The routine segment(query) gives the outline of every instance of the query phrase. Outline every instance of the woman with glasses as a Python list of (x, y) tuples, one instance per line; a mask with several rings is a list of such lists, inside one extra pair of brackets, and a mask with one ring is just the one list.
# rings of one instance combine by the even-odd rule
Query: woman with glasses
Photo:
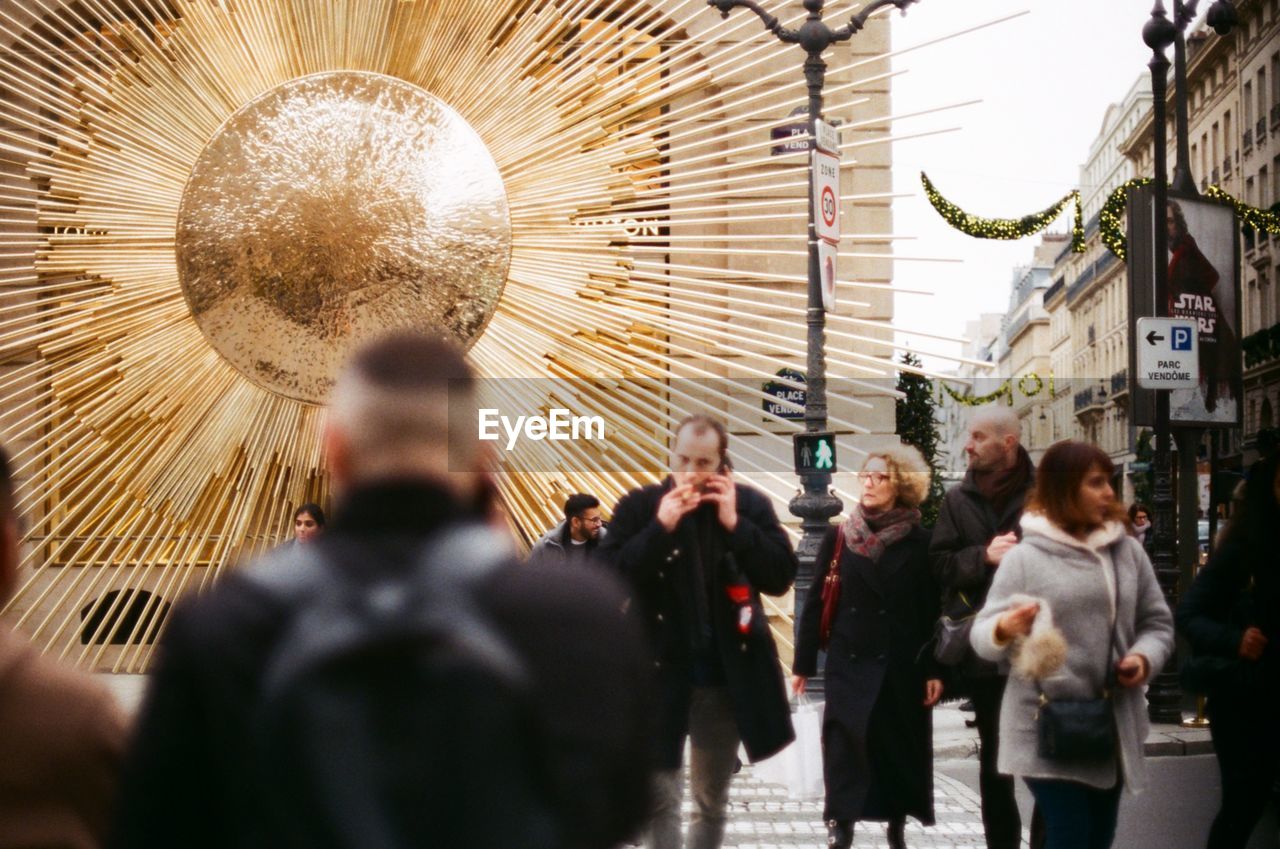
[[(852, 844), (855, 821), (886, 821), (890, 849), (903, 849), (905, 818), (912, 815), (924, 825), (934, 824), (931, 709), (942, 695), (941, 676), (928, 646), (939, 614), (939, 590), (932, 577), (928, 557), (929, 532), (922, 528), (918, 507), (928, 493), (930, 477), (927, 465), (915, 448), (901, 447), (870, 454), (859, 476), (863, 495), (843, 522), (829, 531), (818, 553), (819, 574), (802, 608), (791, 684), (797, 695), (805, 691), (807, 678), (815, 673), (818, 649), (826, 645), (826, 704), (823, 725), (824, 774), (826, 793), (824, 812), (829, 846), (846, 849)], [(839, 585), (839, 601), (823, 635), (823, 587)]]

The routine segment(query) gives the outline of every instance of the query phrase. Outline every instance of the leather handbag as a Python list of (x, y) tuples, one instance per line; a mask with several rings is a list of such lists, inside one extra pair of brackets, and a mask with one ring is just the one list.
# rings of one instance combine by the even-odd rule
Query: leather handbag
[(961, 592), (958, 597), (964, 606), (963, 612), (957, 611), (957, 615), (944, 614), (935, 622), (934, 653), (935, 659), (940, 663), (947, 666), (955, 666), (960, 664), (971, 650), (969, 639), (976, 613), (966, 596)]
[(838, 531), (833, 558), (830, 563), (821, 588), (822, 611), (820, 621), (819, 643), (824, 650), (829, 642), (841, 595), (841, 585), (839, 563), (844, 547), (844, 535), (842, 527)]
[[(1039, 704), (1036, 714), (1038, 755), (1042, 758), (1053, 761), (1071, 763), (1091, 763), (1106, 760), (1117, 752), (1117, 738), (1112, 697), (1115, 680), (1114, 650), (1116, 620), (1112, 621), (1104, 688), (1100, 698), (1081, 700), (1067, 700), (1051, 699), (1045, 694), (1038, 680)], [(1115, 605), (1118, 619), (1118, 586)], [(1118, 573), (1113, 572), (1117, 586)]]

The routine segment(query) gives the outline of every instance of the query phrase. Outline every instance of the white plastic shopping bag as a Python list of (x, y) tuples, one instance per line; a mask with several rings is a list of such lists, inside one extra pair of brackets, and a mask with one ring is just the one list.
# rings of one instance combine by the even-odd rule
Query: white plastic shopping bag
[(796, 737), (795, 741), (772, 757), (753, 765), (752, 770), (755, 777), (764, 782), (784, 786), (790, 799), (798, 800), (822, 799), (824, 792), (821, 734), (823, 702), (812, 702), (802, 697), (792, 715), (792, 719)]

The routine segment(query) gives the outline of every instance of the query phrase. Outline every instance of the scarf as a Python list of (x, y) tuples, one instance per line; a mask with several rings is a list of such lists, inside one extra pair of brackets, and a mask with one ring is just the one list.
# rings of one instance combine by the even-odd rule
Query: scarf
[(921, 512), (915, 508), (896, 507), (880, 513), (866, 513), (860, 503), (849, 514), (842, 526), (846, 546), (856, 554), (877, 562), (888, 547), (905, 538), (921, 521)]
[(1015, 496), (1024, 492), (1032, 480), (1034, 468), (1028, 453), (1024, 447), (1020, 445), (1013, 465), (1007, 469), (992, 471), (974, 472), (974, 483), (985, 500), (999, 513)]

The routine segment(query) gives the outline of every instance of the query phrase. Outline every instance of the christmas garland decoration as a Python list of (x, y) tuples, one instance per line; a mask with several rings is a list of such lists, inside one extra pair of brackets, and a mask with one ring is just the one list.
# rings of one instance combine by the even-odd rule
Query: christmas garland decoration
[(1210, 185), (1205, 193), (1208, 198), (1227, 205), (1233, 206), (1244, 227), (1264, 231), (1272, 235), (1280, 235), (1280, 214), (1273, 210), (1269, 211), (1249, 206), (1228, 194), (1216, 185)]
[(1080, 195), (1078, 190), (1073, 190), (1051, 206), (1039, 212), (1016, 219), (983, 218), (967, 212), (945, 198), (940, 194), (925, 173), (921, 171), (921, 179), (928, 200), (941, 217), (952, 227), (974, 238), (1005, 240), (1015, 240), (1033, 235), (1043, 230), (1056, 220), (1070, 203), (1074, 203), (1074, 217), (1072, 231), (1072, 250), (1080, 254), (1086, 250)]
[[(1041, 231), (1060, 215), (1068, 203), (1075, 202), (1075, 220), (1072, 233), (1072, 250), (1077, 253), (1085, 252), (1085, 236), (1079, 192), (1073, 191), (1052, 206), (1039, 213), (1018, 219), (984, 219), (966, 212), (940, 195), (923, 171), (921, 177), (927, 197), (938, 213), (954, 228), (976, 238), (1009, 240), (1023, 238)], [(1122, 224), (1128, 192), (1132, 189), (1153, 184), (1153, 178), (1142, 177), (1129, 180), (1112, 191), (1099, 214), (1099, 231), (1103, 243), (1121, 261), (1126, 260), (1127, 240)], [(1206, 199), (1234, 207), (1243, 227), (1280, 236), (1280, 211), (1251, 207), (1215, 185), (1211, 185), (1205, 192)]]
[[(940, 406), (943, 402), (943, 393), (957, 403), (966, 407), (978, 407), (1004, 398), (1007, 406), (1012, 406), (1014, 402), (1014, 379), (1010, 378), (994, 391), (983, 396), (976, 396), (955, 390), (942, 381), (937, 381), (940, 388), (938, 399)], [(1046, 388), (1046, 381), (1034, 372), (1017, 379), (1017, 390), (1026, 397), (1033, 397), (1040, 394)], [(1055, 394), (1054, 387), (1054, 376), (1050, 373), (1047, 383), (1051, 399)]]
[(1127, 238), (1121, 225), (1129, 189), (1149, 185), (1154, 182), (1152, 178), (1135, 178), (1124, 183), (1112, 192), (1099, 214), (1099, 228), (1101, 237), (1105, 245), (1121, 261), (1126, 260)]

